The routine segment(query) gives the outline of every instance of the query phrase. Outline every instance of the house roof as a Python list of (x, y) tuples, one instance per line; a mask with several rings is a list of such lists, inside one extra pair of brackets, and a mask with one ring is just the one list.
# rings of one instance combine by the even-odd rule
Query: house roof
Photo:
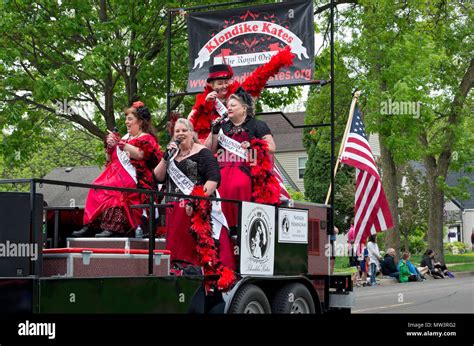
[[(37, 192), (44, 195), (44, 199), (50, 207), (70, 207), (73, 198), (75, 207), (81, 207), (85, 205), (85, 201), (89, 190), (85, 188), (71, 187), (68, 188), (58, 185), (43, 184), (37, 188)], [(96, 166), (84, 167), (86, 166), (81, 166), (77, 167), (62, 167), (54, 169), (43, 178), (47, 180), (53, 180), (70, 182), (90, 184), (98, 177), (101, 172), (100, 168)]]
[[(303, 129), (294, 128), (279, 114), (259, 114), (259, 119), (265, 122), (270, 128), (276, 144), (276, 152), (301, 151), (307, 151), (303, 145)], [(305, 112), (296, 112), (285, 114), (294, 125), (304, 125)]]
[[(463, 169), (459, 170), (461, 171), (456, 172), (450, 171), (446, 179), (447, 186), (454, 187), (459, 185), (459, 179), (464, 177), (468, 177), (471, 184), (467, 186), (467, 190), (470, 196), (468, 199), (462, 200), (455, 198), (451, 199), (455, 205), (456, 205), (461, 209), (474, 209), (474, 188), (473, 184), (474, 180), (474, 172), (467, 172)], [(426, 169), (423, 163), (413, 161), (409, 163), (414, 169), (419, 171), (422, 174), (426, 176)]]

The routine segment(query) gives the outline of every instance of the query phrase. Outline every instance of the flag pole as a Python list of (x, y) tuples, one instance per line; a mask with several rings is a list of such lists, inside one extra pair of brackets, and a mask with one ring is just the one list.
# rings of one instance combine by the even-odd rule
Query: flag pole
[[(340, 147), (333, 173), (334, 177), (335, 177), (337, 172), (340, 160), (340, 157), (344, 148), (344, 145), (346, 141), (348, 133), (350, 129), (350, 124), (351, 124), (357, 101), (361, 93), (360, 91), (355, 91), (354, 94), (351, 104), (350, 109), (349, 116), (346, 125), (342, 141)], [(332, 187), (331, 182), (330, 184), (325, 202), (326, 206), (328, 203), (330, 198)]]

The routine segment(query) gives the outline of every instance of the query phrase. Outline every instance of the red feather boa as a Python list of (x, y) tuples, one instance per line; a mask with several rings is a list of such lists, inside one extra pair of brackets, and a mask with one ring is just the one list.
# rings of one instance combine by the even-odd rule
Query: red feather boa
[[(271, 58), (269, 62), (256, 68), (256, 70), (247, 78), (243, 81), (242, 86), (247, 93), (254, 97), (259, 97), (267, 82), (269, 78), (273, 76), (280, 71), (281, 68), (290, 66), (293, 64), (293, 60), (294, 56), (289, 46), (287, 46)], [(233, 93), (236, 89), (230, 91)]]
[[(193, 202), (194, 212), (191, 219), (191, 224), (190, 231), (197, 243), (196, 249), (205, 275), (218, 275), (217, 288), (220, 291), (225, 291), (231, 288), (236, 278), (234, 271), (226, 267), (219, 261), (218, 255), (218, 251), (212, 236), (211, 209), (212, 209), (211, 201), (207, 200), (195, 199)], [(205, 196), (203, 186), (195, 186), (190, 196)]]
[(268, 152), (268, 143), (264, 140), (254, 138), (256, 139), (251, 140), (251, 148), (256, 150), (256, 164), (251, 166), (251, 172), (253, 187), (252, 198), (254, 202), (274, 205), (278, 205), (280, 201), (280, 185), (273, 173), (273, 163)]

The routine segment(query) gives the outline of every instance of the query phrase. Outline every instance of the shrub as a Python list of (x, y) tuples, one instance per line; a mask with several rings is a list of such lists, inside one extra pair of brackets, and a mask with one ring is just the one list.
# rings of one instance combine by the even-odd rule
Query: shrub
[(301, 191), (296, 191), (290, 187), (286, 186), (286, 187), (291, 198), (296, 201), (308, 201), (308, 200)]
[(424, 234), (418, 235), (414, 234), (408, 236), (410, 253), (414, 254), (418, 254), (424, 251), (426, 247), (426, 242), (424, 239)]
[(444, 243), (444, 249), (454, 254), (458, 253), (460, 254), (465, 253), (468, 247), (467, 245), (462, 242), (457, 241), (457, 242)]

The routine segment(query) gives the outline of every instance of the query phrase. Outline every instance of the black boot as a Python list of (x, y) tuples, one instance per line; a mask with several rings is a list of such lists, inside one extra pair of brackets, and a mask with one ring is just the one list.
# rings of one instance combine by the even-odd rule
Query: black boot
[(117, 233), (112, 231), (107, 230), (105, 230), (95, 235), (96, 238), (111, 237), (116, 237), (121, 236)]
[(74, 237), (93, 237), (95, 233), (92, 229), (87, 226), (84, 226), (81, 230), (77, 231), (74, 231), (71, 236)]

